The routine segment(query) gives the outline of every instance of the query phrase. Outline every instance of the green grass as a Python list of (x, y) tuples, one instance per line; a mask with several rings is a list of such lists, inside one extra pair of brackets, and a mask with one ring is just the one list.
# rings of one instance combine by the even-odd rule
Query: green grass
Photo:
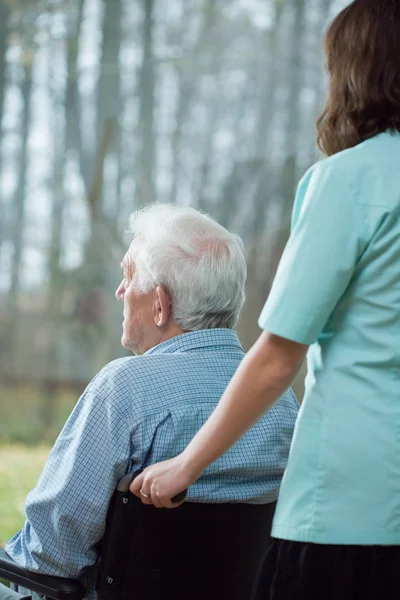
[(26, 495), (36, 484), (49, 452), (50, 447), (42, 446), (34, 448), (17, 445), (5, 445), (0, 447), (0, 547), (4, 545), (8, 540), (23, 524), (25, 519), (24, 510)]

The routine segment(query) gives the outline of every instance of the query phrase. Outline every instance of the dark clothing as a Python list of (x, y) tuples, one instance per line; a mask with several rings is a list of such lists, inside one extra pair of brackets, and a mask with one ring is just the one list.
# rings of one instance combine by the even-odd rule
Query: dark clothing
[(264, 557), (259, 575), (253, 600), (398, 600), (400, 596), (400, 546), (366, 546), (344, 545), (324, 545), (273, 539)]

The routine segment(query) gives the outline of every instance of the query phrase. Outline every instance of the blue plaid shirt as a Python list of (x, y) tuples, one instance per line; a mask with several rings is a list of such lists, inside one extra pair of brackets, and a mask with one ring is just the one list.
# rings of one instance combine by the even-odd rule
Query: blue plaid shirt
[[(103, 536), (108, 504), (119, 479), (126, 473), (175, 456), (182, 451), (213, 411), (244, 355), (236, 333), (227, 329), (212, 329), (185, 333), (160, 344), (141, 356), (119, 359), (107, 365), (91, 382), (77, 404), (53, 447), (37, 486), (26, 498), (26, 524), (7, 544), (6, 551), (17, 562), (32, 571), (73, 578), (80, 577), (88, 591), (88, 596), (94, 599), (94, 564), (97, 558), (96, 545)], [(213, 503), (232, 502), (266, 503), (276, 500), (282, 476), (287, 463), (290, 444), (299, 405), (293, 392), (289, 389), (273, 408), (230, 450), (209, 467), (189, 490), (188, 501)]]

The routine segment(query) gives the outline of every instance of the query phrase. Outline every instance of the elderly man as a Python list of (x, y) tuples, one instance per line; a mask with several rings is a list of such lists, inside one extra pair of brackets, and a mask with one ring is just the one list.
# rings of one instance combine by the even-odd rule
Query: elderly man
[[(156, 204), (131, 216), (130, 224), (134, 239), (121, 264), (124, 277), (115, 294), (124, 304), (122, 345), (138, 355), (111, 362), (92, 380), (73, 411), (51, 452), (37, 487), (29, 494), (26, 504), (26, 523), (7, 545), (6, 550), (15, 561), (33, 571), (82, 579), (90, 597), (94, 597), (93, 566), (98, 558), (96, 548), (103, 535), (108, 504), (118, 481), (123, 475), (180, 453), (213, 411), (244, 355), (234, 330), (244, 301), (246, 267), (241, 240), (208, 217), (191, 208)], [(231, 451), (209, 467), (204, 476), (189, 490), (188, 501), (208, 503), (235, 502), (266, 503), (275, 501), (287, 460), (298, 404), (292, 391), (288, 390), (276, 405)]]

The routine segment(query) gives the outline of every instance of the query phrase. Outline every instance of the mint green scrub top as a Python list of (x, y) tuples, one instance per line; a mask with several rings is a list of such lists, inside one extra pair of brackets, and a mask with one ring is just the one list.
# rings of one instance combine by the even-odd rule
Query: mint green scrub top
[(400, 545), (400, 135), (387, 132), (319, 162), (308, 171), (299, 184), (292, 219), (292, 232), (283, 256), (270, 294), (259, 320), (261, 328), (284, 338), (309, 345), (306, 390), (295, 430), (287, 469), (283, 479), (272, 534), (275, 538), (324, 544)]

